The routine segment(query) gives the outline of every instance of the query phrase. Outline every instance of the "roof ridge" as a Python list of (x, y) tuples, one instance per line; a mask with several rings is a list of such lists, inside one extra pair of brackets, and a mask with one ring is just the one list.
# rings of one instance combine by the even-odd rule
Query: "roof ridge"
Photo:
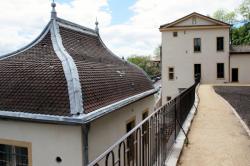
[(43, 30), (38, 36), (38, 37), (33, 40), (32, 42), (25, 46), (15, 51), (2, 55), (0, 55), (0, 60), (1, 60), (14, 56), (27, 50), (39, 43), (47, 34), (49, 31), (51, 27), (51, 21), (49, 21), (49, 22)]
[(51, 34), (51, 38), (53, 47), (56, 54), (60, 60), (61, 61), (65, 76), (67, 82), (69, 99), (70, 105), (70, 110), (71, 114), (75, 115), (84, 113), (83, 107), (82, 94), (81, 86), (79, 78), (79, 74), (75, 63), (73, 59), (70, 55), (66, 50), (63, 45), (62, 39), (59, 30), (59, 25), (58, 25), (56, 20), (52, 18)]
[(64, 27), (67, 28), (82, 32), (82, 33), (86, 33), (88, 34), (97, 36), (99, 34), (96, 31), (96, 30), (80, 25), (64, 19), (60, 18), (57, 17), (56, 20), (59, 24), (59, 25)]

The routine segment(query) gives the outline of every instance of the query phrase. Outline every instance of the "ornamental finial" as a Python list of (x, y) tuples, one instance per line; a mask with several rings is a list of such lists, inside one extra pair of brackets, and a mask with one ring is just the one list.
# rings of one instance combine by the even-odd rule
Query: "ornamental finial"
[(57, 16), (56, 9), (55, 11), (56, 3), (53, 1), (55, 0), (53, 0), (51, 4), (52, 9), (51, 14), (51, 19), (55, 19)]
[(96, 23), (95, 21), (96, 28), (95, 26), (95, 30), (99, 35), (99, 30), (98, 23), (99, 25), (97, 18), (96, 19)]

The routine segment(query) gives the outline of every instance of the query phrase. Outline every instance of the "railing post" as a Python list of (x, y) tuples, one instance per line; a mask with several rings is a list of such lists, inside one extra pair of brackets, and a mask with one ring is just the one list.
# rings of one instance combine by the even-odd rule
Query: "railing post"
[(175, 141), (177, 137), (177, 133), (176, 129), (177, 125), (176, 126), (177, 116), (177, 105), (176, 98), (174, 99), (175, 109), (174, 113), (175, 115), (174, 114), (175, 118), (174, 117), (175, 120), (175, 124), (174, 122), (175, 128)]

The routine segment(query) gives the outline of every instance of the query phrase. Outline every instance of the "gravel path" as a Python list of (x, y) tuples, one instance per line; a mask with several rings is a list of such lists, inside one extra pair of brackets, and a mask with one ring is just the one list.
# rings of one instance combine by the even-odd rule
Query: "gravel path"
[(250, 166), (250, 156), (249, 158), (250, 150), (250, 138), (245, 130), (240, 123), (238, 119), (234, 114), (231, 109), (215, 92), (212, 85), (201, 85), (199, 88), (200, 103), (198, 107), (198, 112), (193, 121), (190, 131), (188, 135), (190, 143), (186, 148), (185, 146), (183, 150), (178, 165), (181, 166)]
[(238, 113), (248, 126), (250, 129), (250, 86), (214, 86), (215, 91), (230, 103)]

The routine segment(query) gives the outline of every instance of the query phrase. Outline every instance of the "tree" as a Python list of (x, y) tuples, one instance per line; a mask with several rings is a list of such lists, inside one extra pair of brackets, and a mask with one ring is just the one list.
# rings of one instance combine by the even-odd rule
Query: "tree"
[(215, 13), (214, 11), (213, 18), (214, 18), (221, 21), (231, 24), (235, 23), (236, 21), (236, 13), (233, 11), (228, 11), (224, 9), (221, 9), (217, 10)]
[(249, 22), (250, 20), (250, 0), (244, 0), (240, 6), (239, 6), (238, 10), (237, 10), (239, 14), (243, 17), (244, 21)]
[(154, 54), (156, 57), (160, 57), (161, 47), (161, 45), (158, 45), (154, 50)]
[(232, 44), (235, 45), (250, 44), (250, 22), (247, 23), (240, 27), (236, 28), (232, 28), (231, 30)]
[(129, 57), (128, 56), (127, 60), (132, 63), (136, 65), (142, 69), (152, 78), (160, 74), (160, 71), (159, 67), (152, 65), (151, 61), (150, 56), (143, 56), (133, 55)]

